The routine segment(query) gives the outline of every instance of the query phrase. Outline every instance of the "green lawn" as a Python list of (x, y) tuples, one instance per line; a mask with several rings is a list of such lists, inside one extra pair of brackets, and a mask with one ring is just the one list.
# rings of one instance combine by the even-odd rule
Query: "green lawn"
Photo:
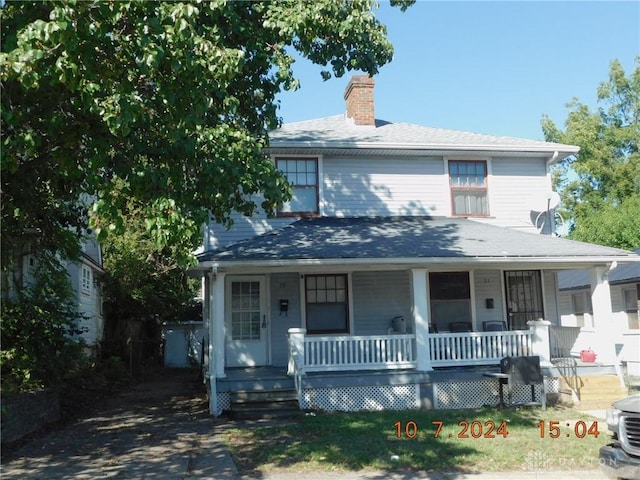
[[(267, 427), (229, 429), (225, 434), (225, 440), (241, 472), (266, 471), (281, 469), (333, 471), (338, 470), (401, 470), (483, 472), (525, 470), (585, 470), (598, 468), (598, 449), (610, 439), (605, 423), (572, 409), (556, 407), (545, 410), (525, 408), (519, 409), (496, 409), (383, 412), (349, 413), (321, 413), (306, 416), (298, 422)], [(542, 420), (544, 431), (539, 424)]]

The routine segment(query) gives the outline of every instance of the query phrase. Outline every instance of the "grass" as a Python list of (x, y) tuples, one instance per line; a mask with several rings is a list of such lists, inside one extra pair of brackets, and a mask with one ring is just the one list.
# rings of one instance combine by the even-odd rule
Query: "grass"
[[(496, 409), (383, 412), (343, 413), (321, 413), (306, 416), (298, 422), (267, 427), (233, 428), (226, 431), (224, 438), (241, 473), (266, 472), (277, 470), (306, 471), (356, 471), (360, 470), (450, 472), (490, 472), (526, 470), (585, 470), (598, 468), (598, 449), (609, 441), (605, 423), (570, 408), (554, 407), (546, 410), (525, 408), (504, 410)], [(544, 421), (544, 433), (537, 424)], [(436, 439), (436, 430), (441, 422), (442, 426)], [(460, 422), (466, 422), (469, 426), (466, 431)], [(552, 438), (550, 433), (559, 434), (558, 438)], [(492, 421), (496, 429), (491, 431)]]

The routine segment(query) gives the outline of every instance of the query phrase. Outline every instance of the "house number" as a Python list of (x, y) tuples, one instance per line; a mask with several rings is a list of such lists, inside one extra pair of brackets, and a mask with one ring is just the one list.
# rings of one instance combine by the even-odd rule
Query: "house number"
[[(458, 424), (457, 438), (495, 438), (500, 435), (505, 439), (508, 435), (507, 421), (503, 421), (498, 425), (492, 420), (483, 422), (476, 420), (470, 422), (466, 420), (460, 420)], [(436, 438), (440, 438), (444, 424), (442, 421), (432, 421), (433, 431), (421, 431), (418, 425), (415, 421), (410, 420), (404, 423), (400, 421), (394, 423), (397, 438), (417, 439), (431, 437)], [(449, 439), (455, 435), (452, 432), (447, 435)]]

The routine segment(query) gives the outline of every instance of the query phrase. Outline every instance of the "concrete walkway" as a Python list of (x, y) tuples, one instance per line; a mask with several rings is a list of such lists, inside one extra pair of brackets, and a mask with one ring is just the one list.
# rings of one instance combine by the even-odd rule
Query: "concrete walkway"
[(1, 479), (189, 479), (244, 480), (252, 479), (271, 480), (295, 480), (302, 478), (313, 480), (406, 480), (419, 479), (442, 480), (538, 480), (605, 479), (597, 469), (584, 472), (526, 471), (483, 474), (404, 472), (296, 472), (240, 476), (232, 459), (219, 436), (227, 426), (227, 420), (216, 420), (208, 414), (203, 385), (197, 380), (197, 372), (168, 370), (158, 377), (111, 398), (93, 414), (82, 418), (64, 427), (36, 437), (20, 449), (2, 457)]
[(228, 452), (216, 435), (216, 429), (221, 424), (208, 414), (203, 384), (198, 381), (198, 373), (191, 370), (167, 370), (155, 379), (135, 386), (130, 390), (110, 398), (96, 413), (78, 420), (67, 426), (36, 437), (26, 445), (2, 459), (1, 479), (142, 479), (147, 478), (170, 479), (195, 478), (237, 479), (237, 470)]

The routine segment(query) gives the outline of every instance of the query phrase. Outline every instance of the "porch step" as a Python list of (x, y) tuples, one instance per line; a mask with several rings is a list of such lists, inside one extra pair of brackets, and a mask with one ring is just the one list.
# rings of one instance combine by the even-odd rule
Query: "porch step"
[(299, 407), (296, 390), (294, 389), (274, 389), (272, 390), (261, 390), (241, 391), (231, 392), (230, 396), (231, 404), (230, 415), (235, 419), (249, 420), (278, 418), (299, 416), (302, 413)]
[(582, 409), (592, 410), (593, 409), (608, 409), (614, 401), (626, 397), (629, 393), (629, 389), (625, 387), (621, 387), (617, 375), (594, 375), (592, 376), (582, 376), (578, 378), (579, 390), (579, 402), (576, 406)]

